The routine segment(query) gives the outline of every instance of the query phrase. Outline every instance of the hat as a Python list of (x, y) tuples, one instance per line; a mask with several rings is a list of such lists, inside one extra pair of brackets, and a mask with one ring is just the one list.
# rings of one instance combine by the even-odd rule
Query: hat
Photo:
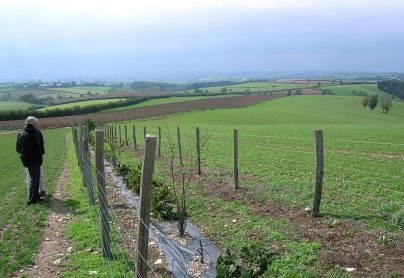
[(35, 117), (34, 116), (30, 116), (25, 120), (25, 124), (27, 125), (30, 124), (34, 124), (38, 123), (39, 120)]

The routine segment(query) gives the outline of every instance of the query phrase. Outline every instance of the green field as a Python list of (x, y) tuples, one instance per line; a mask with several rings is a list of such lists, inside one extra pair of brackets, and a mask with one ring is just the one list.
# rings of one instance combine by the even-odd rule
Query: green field
[(377, 88), (377, 84), (355, 84), (351, 85), (337, 85), (323, 86), (322, 88), (331, 90), (333, 94), (340, 95), (352, 95), (352, 94), (354, 90), (367, 92), (368, 95), (376, 95), (374, 94), (380, 95), (384, 95), (385, 93), (381, 91)]
[[(39, 245), (49, 205), (49, 195), (44, 202), (28, 206), (26, 205), (27, 197), (27, 191), (25, 183), (25, 172), (18, 155), (15, 150), (15, 145), (16, 133), (0, 133), (1, 146), (0, 158), (3, 162), (7, 161), (7, 163), (2, 163), (0, 169), (0, 201), (1, 205), (0, 210), (0, 276), (3, 277), (8, 273), (15, 271), (22, 267), (32, 263), (32, 256)], [(66, 129), (58, 129), (56, 130), (47, 130), (43, 132), (45, 141), (46, 153), (43, 166), (44, 184), (44, 188), (48, 193), (52, 193), (63, 164), (66, 151), (65, 139)]]
[(136, 104), (135, 104), (128, 106), (110, 109), (103, 111), (106, 112), (124, 110), (141, 107), (153, 105), (164, 104), (171, 103), (188, 101), (205, 99), (221, 97), (225, 97), (223, 96), (196, 96), (194, 97), (178, 97), (160, 98), (152, 99)]
[(65, 92), (69, 92), (77, 95), (82, 94), (87, 94), (90, 92), (94, 94), (96, 93), (103, 94), (107, 94), (110, 89), (111, 91), (111, 87), (104, 87), (86, 86), (81, 86), (83, 87), (79, 87), (61, 88), (55, 88), (54, 90), (62, 91)]
[(27, 109), (33, 105), (26, 103), (22, 102), (6, 101), (0, 101), (0, 111), (11, 110), (20, 110)]
[(70, 108), (78, 106), (83, 107), (92, 105), (103, 104), (107, 103), (114, 102), (124, 101), (126, 99), (101, 99), (97, 100), (93, 100), (76, 102), (69, 103), (52, 106), (47, 107), (39, 109), (39, 111), (47, 111), (55, 109), (62, 109)]
[[(243, 83), (235, 85), (226, 86), (222, 86), (206, 87), (200, 89), (203, 90), (207, 90), (211, 93), (216, 93), (221, 92), (222, 88), (226, 88), (228, 93), (230, 92), (256, 92), (269, 91), (289, 89), (298, 88), (305, 88), (307, 84), (294, 84), (290, 83), (270, 82), (249, 82), (247, 83)], [(307, 88), (314, 86), (312, 85), (308, 85)]]
[[(404, 235), (402, 223), (404, 203), (404, 148), (402, 131), (404, 127), (404, 103), (394, 102), (392, 112), (385, 116), (378, 107), (375, 111), (365, 110), (360, 105), (361, 97), (327, 96), (292, 96), (274, 100), (239, 109), (222, 109), (197, 112), (161, 120), (126, 122), (125, 125), (136, 125), (140, 131), (143, 125), (151, 135), (161, 126), (163, 130), (162, 148), (163, 156), (167, 151), (167, 136), (175, 141), (175, 127), (181, 127), (182, 133), (183, 156), (194, 150), (194, 128), (199, 125), (203, 136), (209, 133), (208, 146), (202, 153), (202, 168), (204, 173), (200, 184), (194, 184), (188, 203), (188, 212), (193, 221), (221, 246), (240, 244), (249, 238), (251, 231), (272, 244), (284, 246), (286, 254), (271, 265), (269, 272), (280, 277), (313, 277), (318, 276), (345, 277), (337, 266), (331, 269), (323, 266), (316, 254), (323, 248), (321, 242), (309, 241), (302, 237), (298, 228), (286, 218), (279, 218), (255, 213), (248, 203), (237, 200), (230, 201), (211, 192), (212, 196), (201, 192), (205, 181), (215, 185), (210, 189), (214, 192), (216, 187), (232, 187), (233, 160), (232, 139), (233, 129), (237, 127), (239, 134), (239, 168), (242, 188), (254, 201), (263, 204), (275, 204), (301, 211), (312, 204), (315, 169), (315, 149), (313, 134), (315, 130), (322, 129), (324, 134), (325, 169), (323, 197), (321, 211), (324, 217), (322, 223), (331, 227), (359, 223), (367, 229), (375, 229), (388, 237), (393, 234), (402, 239)], [(133, 151), (121, 153), (121, 160), (129, 164), (134, 163)], [(343, 234), (347, 239), (359, 232), (356, 228), (345, 228)], [(156, 172), (161, 174), (164, 159), (159, 161)], [(142, 137), (139, 131), (137, 141), (143, 143)]]
[(18, 101), (21, 96), (23, 95), (32, 94), (36, 97), (40, 99), (42, 98), (51, 97), (55, 99), (59, 96), (60, 97), (70, 97), (71, 95), (72, 94), (68, 94), (51, 89), (29, 89), (25, 90), (15, 90), (7, 91), (10, 93), (11, 99), (11, 100)]

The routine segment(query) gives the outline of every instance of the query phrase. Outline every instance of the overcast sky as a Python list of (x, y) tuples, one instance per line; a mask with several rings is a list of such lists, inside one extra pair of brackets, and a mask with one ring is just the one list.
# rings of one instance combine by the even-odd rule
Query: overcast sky
[(202, 1), (186, 0), (25, 0), (0, 0), (0, 79), (67, 79), (71, 78), (144, 79), (179, 79), (188, 75), (208, 76), (214, 74), (234, 72), (257, 71), (332, 70), (404, 72), (404, 0), (206, 0)]

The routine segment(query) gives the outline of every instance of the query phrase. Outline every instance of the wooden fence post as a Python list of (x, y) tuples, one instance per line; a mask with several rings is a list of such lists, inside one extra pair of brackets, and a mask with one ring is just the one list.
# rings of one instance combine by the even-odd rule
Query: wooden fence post
[(117, 128), (118, 127), (114, 126), (114, 142), (117, 143)]
[(180, 129), (181, 128), (177, 127), (177, 138), (178, 142), (179, 158), (181, 167), (183, 164), (182, 155), (181, 140), (180, 133)]
[(122, 143), (122, 139), (121, 130), (121, 125), (119, 125), (119, 143)]
[(315, 187), (314, 194), (313, 207), (312, 216), (315, 217), (319, 217), (320, 215), (320, 207), (322, 191), (323, 182), (324, 164), (323, 136), (322, 131), (322, 130), (316, 130), (315, 132), (316, 150), (316, 172)]
[(147, 127), (143, 126), (144, 139), (144, 143), (146, 139), (146, 134), (147, 136), (146, 132), (146, 128)]
[(125, 141), (126, 146), (128, 146), (128, 137), (127, 130), (127, 126), (125, 125), (124, 127)]
[(234, 177), (235, 189), (238, 189), (239, 187), (239, 182), (238, 158), (238, 133), (237, 129), (234, 129), (234, 139), (233, 137), (234, 145)]
[(137, 150), (137, 146), (136, 135), (136, 127), (134, 126), (132, 127), (133, 139), (134, 149)]
[(138, 224), (137, 243), (136, 278), (143, 278), (147, 277), (148, 266), (147, 262), (148, 254), (148, 241), (150, 221), (151, 198), (152, 188), (152, 182), (154, 167), (156, 144), (156, 136), (146, 136), (145, 141), (145, 148), (143, 162), (142, 166), (141, 181), (140, 204), (139, 217)]
[(102, 253), (104, 257), (109, 258), (111, 257), (110, 244), (110, 238), (109, 234), (110, 228), (109, 229), (108, 210), (108, 206), (106, 192), (105, 181), (104, 158), (104, 132), (96, 130), (96, 135), (96, 173), (98, 189), (98, 194), (100, 210), (101, 227), (102, 249)]
[(160, 159), (161, 156), (161, 129), (159, 125), (158, 130), (158, 155)]
[(86, 181), (85, 184), (87, 189), (89, 200), (90, 205), (94, 205), (95, 203), (95, 198), (93, 188), (92, 173), (91, 156), (91, 152), (89, 147), (88, 136), (88, 128), (87, 126), (83, 126), (83, 136), (82, 140), (83, 152), (83, 161), (84, 165), (83, 170), (83, 175)]
[(197, 170), (199, 176), (201, 173), (201, 166), (200, 149), (200, 131), (199, 127), (196, 127), (196, 144), (197, 160)]

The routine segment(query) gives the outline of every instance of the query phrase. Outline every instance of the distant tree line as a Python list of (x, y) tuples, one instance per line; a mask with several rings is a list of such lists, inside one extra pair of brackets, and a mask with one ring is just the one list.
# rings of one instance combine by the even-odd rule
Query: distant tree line
[(384, 80), (386, 81), (382, 81), (378, 82), (378, 89), (382, 91), (386, 92), (401, 99), (402, 100), (404, 100), (404, 81), (402, 80)]
[(104, 110), (127, 106), (143, 102), (154, 97), (143, 97), (141, 98), (133, 98), (120, 101), (116, 102), (110, 102), (101, 104), (97, 104), (85, 106), (79, 106), (79, 105), (67, 108), (62, 109), (58, 108), (40, 111), (32, 108), (23, 110), (12, 110), (0, 111), (0, 121), (25, 119), (29, 115), (41, 118), (79, 115), (99, 112)]

